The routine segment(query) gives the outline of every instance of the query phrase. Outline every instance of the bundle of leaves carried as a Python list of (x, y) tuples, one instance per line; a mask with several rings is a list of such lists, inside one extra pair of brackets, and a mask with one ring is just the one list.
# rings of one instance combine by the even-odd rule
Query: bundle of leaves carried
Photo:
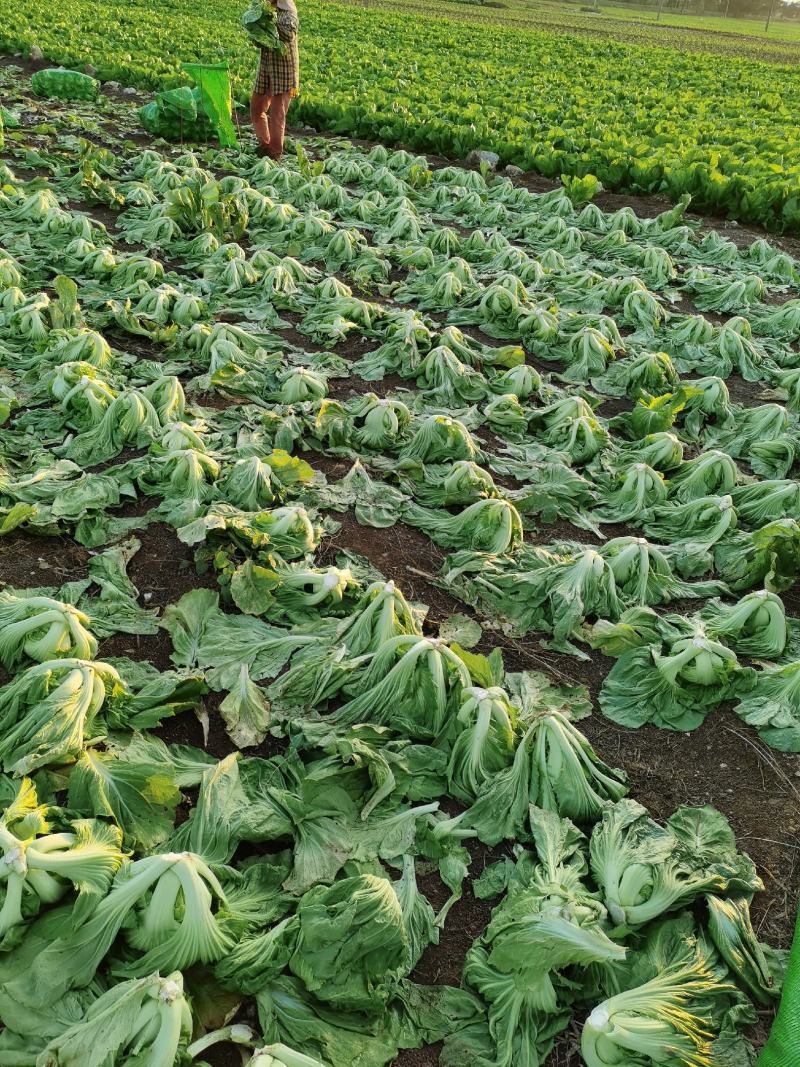
[(278, 35), (276, 14), (271, 4), (266, 0), (250, 0), (249, 6), (243, 14), (241, 20), (242, 26), (254, 44), (283, 55), (288, 51), (286, 45)]

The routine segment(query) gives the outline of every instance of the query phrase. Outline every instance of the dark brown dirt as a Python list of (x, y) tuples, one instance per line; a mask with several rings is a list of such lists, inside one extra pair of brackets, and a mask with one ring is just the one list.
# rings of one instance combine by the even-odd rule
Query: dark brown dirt
[(119, 214), (119, 210), (103, 204), (94, 204), (88, 207), (83, 201), (68, 201), (67, 206), (70, 210), (84, 213), (89, 215), (93, 221), (102, 224), (112, 235), (116, 233)]
[[(378, 381), (367, 381), (357, 376), (331, 379), (328, 384), (328, 395), (339, 400), (345, 400), (372, 393), (381, 398), (396, 394), (400, 390), (407, 390), (413, 387), (413, 379), (405, 379), (395, 374), (388, 374)], [(364, 355), (369, 349), (359, 354)]]
[(216, 588), (213, 575), (198, 576), (195, 569), (192, 549), (179, 541), (174, 530), (165, 524), (157, 523), (136, 534), (142, 546), (128, 566), (128, 574), (149, 606), (162, 608), (178, 600), (185, 593), (198, 586)]
[(117, 331), (110, 329), (105, 331), (105, 335), (112, 346), (120, 351), (144, 360), (163, 361), (165, 354), (164, 346), (145, 337)]
[(223, 411), (235, 406), (240, 406), (242, 402), (241, 397), (225, 394), (221, 392), (195, 394), (193, 399), (198, 406), (202, 408), (207, 408), (218, 411)]
[(745, 407), (753, 407), (764, 403), (771, 399), (768, 395), (768, 386), (762, 382), (746, 382), (739, 374), (735, 373), (725, 379), (732, 402)]
[(236, 1046), (230, 1045), (222, 1045), (211, 1048), (203, 1054), (205, 1060), (209, 1063), (210, 1067), (242, 1067), (243, 1061), (241, 1052)]
[[(426, 984), (439, 984), (460, 985), (464, 957), (473, 943), (482, 933), (489, 921), (495, 902), (476, 899), (472, 891), (471, 880), (477, 878), (489, 864), (511, 851), (503, 846), (491, 850), (479, 844), (470, 849), (472, 860), (468, 878), (464, 881), (463, 896), (451, 907), (439, 945), (432, 945), (427, 948), (411, 976), (413, 980)], [(437, 1067), (441, 1043), (422, 1048), (402, 1051), (395, 1062), (396, 1067)], [(418, 878), (420, 888), (428, 897), (435, 911), (439, 909), (449, 897), (449, 892), (435, 874)]]
[(339, 532), (324, 542), (321, 558), (327, 560), (329, 554), (334, 558), (339, 551), (349, 550), (365, 557), (388, 578), (393, 579), (401, 586), (408, 600), (429, 605), (426, 626), (434, 632), (438, 624), (456, 612), (465, 611), (464, 605), (444, 591), (430, 584), (430, 577), (437, 575), (446, 554), (419, 531), (400, 522), (389, 529), (376, 529), (359, 525), (350, 512), (334, 516), (342, 524)]
[(59, 586), (69, 581), (86, 577), (86, 565), (90, 557), (90, 552), (67, 537), (44, 537), (26, 531), (16, 530), (0, 539), (0, 586), (4, 584), (21, 587), (40, 586)]
[[(297, 324), (301, 321), (303, 316), (298, 313), (288, 312), (282, 312), (281, 317), (290, 323), (290, 326), (281, 330), (281, 337), (288, 341), (296, 350), (314, 352), (325, 351), (326, 347), (315, 342), (296, 328)], [(239, 322), (239, 316), (223, 316), (220, 321), (225, 321), (227, 317), (233, 322)], [(344, 355), (340, 350), (337, 354)]]

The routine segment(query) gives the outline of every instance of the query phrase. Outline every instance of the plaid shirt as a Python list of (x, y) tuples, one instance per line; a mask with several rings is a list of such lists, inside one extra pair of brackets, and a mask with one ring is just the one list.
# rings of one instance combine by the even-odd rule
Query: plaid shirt
[(256, 93), (269, 96), (289, 92), (294, 96), (299, 88), (299, 59), (297, 38), (299, 27), (299, 19), (295, 12), (279, 8), (276, 17), (277, 29), (280, 37), (287, 45), (287, 53), (283, 55), (276, 51), (262, 48), (260, 62), (254, 90)]

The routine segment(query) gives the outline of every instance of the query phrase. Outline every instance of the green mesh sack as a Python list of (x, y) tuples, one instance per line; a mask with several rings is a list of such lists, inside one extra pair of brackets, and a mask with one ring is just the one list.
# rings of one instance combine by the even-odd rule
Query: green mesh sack
[(186, 86), (158, 93), (153, 101), (139, 109), (139, 118), (146, 131), (154, 136), (173, 141), (200, 141), (208, 139), (215, 132), (202, 107), (200, 91)]
[(287, 47), (278, 34), (276, 13), (272, 8), (271, 4), (258, 0), (251, 0), (250, 5), (241, 18), (242, 27), (248, 34), (254, 44), (286, 55)]
[(221, 145), (225, 147), (239, 147), (232, 119), (232, 102), (229, 70), (226, 64), (209, 64), (185, 63), (182, 68), (195, 80), (202, 110), (216, 131)]
[(155, 100), (141, 107), (138, 112), (140, 121), (147, 132), (155, 136), (161, 136), (160, 125), (162, 114)]
[(799, 911), (792, 948), (790, 954), (779, 1008), (765, 1047), (755, 1067), (797, 1067), (800, 1062), (800, 911)]
[(187, 122), (196, 122), (198, 117), (198, 101), (193, 89), (187, 86), (160, 92), (156, 96), (156, 101), (163, 112), (177, 117)]
[(64, 100), (93, 100), (97, 98), (99, 91), (99, 84), (94, 78), (76, 71), (60, 68), (51, 68), (35, 72), (31, 78), (31, 85), (34, 92), (41, 97), (54, 97)]

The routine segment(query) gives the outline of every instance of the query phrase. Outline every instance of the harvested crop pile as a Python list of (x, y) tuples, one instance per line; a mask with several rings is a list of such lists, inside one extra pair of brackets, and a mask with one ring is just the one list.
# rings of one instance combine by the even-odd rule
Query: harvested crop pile
[[(780, 991), (786, 953), (765, 943), (761, 896), (784, 917), (766, 928), (784, 944), (791, 925), (788, 867), (779, 904), (776, 851), (761, 853), (768, 830), (725, 814), (727, 774), (714, 775), (711, 803), (645, 789), (634, 729), (664, 751), (685, 735), (685, 754), (659, 770), (690, 792), (689, 768), (706, 767), (734, 732), (742, 761), (758, 752), (781, 785), (788, 831), (800, 734), (800, 651), (791, 595), (800, 556), (797, 454), (798, 262), (762, 239), (741, 247), (686, 220), (687, 202), (652, 218), (598, 209), (579, 185), (541, 195), (480, 171), (440, 168), (407, 153), (313, 141), (283, 165), (228, 151), (106, 147), (66, 132), (46, 142), (19, 138), (3, 171), (0, 204), (0, 565), (0, 747), (3, 850), (0, 973), (0, 1062), (48, 1066), (219, 1063), (220, 1049), (240, 1046), (252, 1067), (381, 1067), (408, 1050), (439, 1044), (443, 1065), (544, 1064), (554, 1047), (588, 1065), (747, 1062)], [(485, 910), (466, 938), (455, 919), (466, 900)], [(447, 965), (448, 940), (466, 939), (463, 969)]]

